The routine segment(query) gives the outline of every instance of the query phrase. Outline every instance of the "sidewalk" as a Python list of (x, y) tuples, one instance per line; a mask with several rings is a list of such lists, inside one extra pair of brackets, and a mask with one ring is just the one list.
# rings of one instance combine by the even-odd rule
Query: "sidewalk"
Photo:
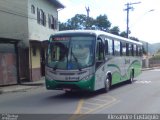
[(45, 81), (43, 77), (42, 79), (37, 81), (31, 82), (25, 82), (21, 84), (15, 85), (4, 86), (0, 87), (0, 94), (8, 93), (11, 92), (26, 91), (27, 90), (36, 88), (41, 87), (45, 85)]
[(153, 68), (142, 68), (142, 71), (145, 71), (155, 69)]
[(152, 67), (150, 68), (142, 68), (142, 71), (144, 71), (156, 69), (160, 69), (160, 67)]

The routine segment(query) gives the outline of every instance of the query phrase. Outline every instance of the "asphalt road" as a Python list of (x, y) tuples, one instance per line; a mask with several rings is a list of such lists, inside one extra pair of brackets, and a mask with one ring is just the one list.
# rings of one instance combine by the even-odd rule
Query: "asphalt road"
[[(160, 97), (160, 69), (153, 70), (143, 71), (141, 75), (134, 79), (134, 83), (132, 84), (123, 83), (112, 87), (109, 93), (101, 93), (100, 91), (93, 93), (80, 92), (72, 94), (66, 94), (62, 91), (49, 91), (42, 87), (34, 89), (23, 91), (8, 93), (0, 95), (0, 113), (5, 113), (24, 114), (95, 114), (95, 113), (99, 114), (128, 113), (160, 113), (160, 103), (159, 105)], [(69, 120), (73, 120), (75, 116), (71, 115)], [(79, 115), (84, 116), (86, 115)]]

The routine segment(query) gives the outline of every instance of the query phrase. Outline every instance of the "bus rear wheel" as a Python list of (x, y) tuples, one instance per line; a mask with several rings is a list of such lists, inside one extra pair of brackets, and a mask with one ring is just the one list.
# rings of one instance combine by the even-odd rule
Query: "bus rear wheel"
[(128, 82), (131, 84), (133, 83), (134, 78), (134, 74), (133, 69), (130, 75), (130, 78)]
[(104, 87), (103, 92), (107, 93), (110, 89), (111, 85), (110, 79), (107, 77), (104, 83), (105, 85), (105, 89)]

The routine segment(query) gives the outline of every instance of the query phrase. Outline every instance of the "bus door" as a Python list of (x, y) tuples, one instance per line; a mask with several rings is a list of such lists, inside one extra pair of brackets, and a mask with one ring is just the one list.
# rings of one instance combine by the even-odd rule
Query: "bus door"
[(97, 90), (104, 87), (105, 72), (105, 68), (104, 63), (105, 63), (104, 54), (104, 45), (102, 39), (99, 38), (97, 41), (96, 50), (96, 66), (95, 81), (95, 90)]

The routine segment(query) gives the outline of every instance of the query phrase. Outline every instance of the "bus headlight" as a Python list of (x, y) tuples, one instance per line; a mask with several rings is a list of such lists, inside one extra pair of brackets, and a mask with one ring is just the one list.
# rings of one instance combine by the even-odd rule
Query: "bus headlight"
[(45, 78), (49, 80), (53, 80), (53, 76), (51, 75), (49, 71), (47, 71), (45, 77)]
[(86, 76), (80, 80), (87, 81), (91, 79), (93, 75), (90, 75)]

